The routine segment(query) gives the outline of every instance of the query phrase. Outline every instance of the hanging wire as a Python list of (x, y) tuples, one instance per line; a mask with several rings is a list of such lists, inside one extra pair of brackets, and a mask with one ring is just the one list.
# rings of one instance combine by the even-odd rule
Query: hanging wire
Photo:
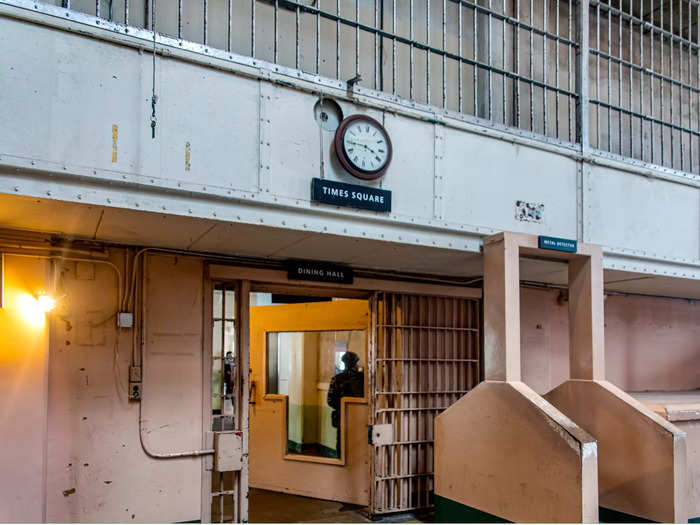
[(151, 17), (153, 36), (152, 63), (152, 89), (151, 106), (152, 110), (151, 119), (151, 123), (152, 139), (155, 139), (156, 135), (156, 127), (157, 123), (156, 114), (156, 109), (157, 97), (155, 92), (156, 74), (156, 0), (152, 0), (151, 5)]

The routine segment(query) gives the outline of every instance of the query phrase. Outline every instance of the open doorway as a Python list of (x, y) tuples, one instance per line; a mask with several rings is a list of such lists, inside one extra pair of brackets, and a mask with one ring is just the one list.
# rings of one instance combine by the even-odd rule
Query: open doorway
[(369, 465), (370, 447), (367, 440), (368, 411), (367, 404), (367, 348), (369, 321), (369, 303), (367, 299), (327, 296), (307, 296), (301, 290), (282, 294), (254, 291), (250, 295), (250, 447), (249, 454), (250, 522), (343, 521), (364, 521), (369, 500)]
[[(211, 414), (208, 431), (214, 433), (214, 442), (230, 429), (241, 436), (240, 464), (237, 472), (219, 472), (216, 463), (205, 468), (203, 483), (203, 520), (219, 521), (280, 522), (356, 522), (383, 517), (395, 521), (431, 511), (433, 487), (433, 419), (478, 383), (481, 375), (480, 289), (431, 283), (361, 278), (349, 285), (292, 282), (282, 270), (212, 265), (209, 270), (213, 295), (213, 364), (210, 369), (212, 389)], [(232, 360), (232, 386), (227, 387), (227, 359)], [(226, 305), (217, 308), (218, 289)]]

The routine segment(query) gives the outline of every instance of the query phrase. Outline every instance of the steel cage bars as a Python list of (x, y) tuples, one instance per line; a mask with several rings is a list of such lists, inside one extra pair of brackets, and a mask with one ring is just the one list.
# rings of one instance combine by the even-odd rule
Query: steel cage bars
[(88, 23), (100, 24), (90, 16), (110, 20), (101, 28), (124, 25), (152, 30), (151, 13), (156, 13), (158, 33), (186, 42), (221, 50), (341, 82), (348, 81), (413, 106), (417, 104), (478, 118), (480, 123), (508, 127), (541, 139), (621, 159), (630, 158), (680, 171), (700, 174), (700, 3), (696, 0), (430, 0), (248, 0), (169, 2), (154, 0), (98, 0), (78, 3), (65, 0), (47, 2), (86, 13)]

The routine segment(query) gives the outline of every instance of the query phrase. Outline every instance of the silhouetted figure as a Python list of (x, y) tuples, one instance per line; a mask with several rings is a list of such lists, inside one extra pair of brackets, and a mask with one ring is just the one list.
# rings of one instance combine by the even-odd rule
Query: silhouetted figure
[(233, 381), (234, 361), (234, 357), (232, 351), (227, 351), (225, 356), (224, 363), (224, 394), (230, 396), (233, 392)]
[(344, 397), (364, 397), (364, 373), (357, 368), (359, 357), (353, 352), (348, 351), (343, 354), (341, 359), (345, 365), (344, 371), (337, 374), (332, 378), (329, 388), (327, 400), (328, 405), (333, 409), (331, 416), (331, 425), (337, 429), (337, 439), (336, 450), (339, 458), (341, 452), (340, 448), (341, 428), (341, 399)]

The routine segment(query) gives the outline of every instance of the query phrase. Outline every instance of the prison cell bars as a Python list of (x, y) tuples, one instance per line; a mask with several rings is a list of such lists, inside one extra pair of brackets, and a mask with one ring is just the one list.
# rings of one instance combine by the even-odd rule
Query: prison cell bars
[[(356, 0), (227, 0), (225, 50), (346, 81), (368, 72), (359, 84), (414, 101), (429, 104), (569, 142), (580, 142), (585, 151), (588, 140), (595, 149), (689, 172), (700, 172), (700, 8), (696, 0), (545, 0)], [(93, 14), (103, 16), (102, 1), (109, 7), (109, 20), (149, 28), (149, 0), (123, 0), (123, 18), (116, 21), (113, 1), (95, 0)], [(195, 0), (187, 5), (200, 6), (201, 24), (183, 13), (183, 0), (177, 0), (177, 38), (183, 39), (183, 22), (198, 26), (200, 34), (187, 35), (196, 42), (211, 45), (210, 1)], [(591, 46), (581, 50), (583, 12), (591, 18)], [(325, 22), (335, 25), (335, 51), (321, 44)], [(246, 40), (233, 26), (235, 20), (250, 17), (246, 47), (236, 39)], [(590, 55), (592, 97), (581, 101), (581, 94), (588, 90), (589, 76), (580, 74)], [(494, 45), (493, 29), (501, 25), (501, 46)], [(300, 28), (307, 17), (315, 21), (315, 30)], [(363, 52), (363, 42), (373, 42), (373, 57)], [(439, 76), (433, 76), (433, 57), (439, 58)], [(348, 46), (346, 30), (354, 32), (354, 45)], [(440, 40), (435, 38), (435, 20), (440, 20)], [(281, 20), (280, 12), (293, 13), (293, 20)], [(71, 0), (59, 0), (62, 7), (71, 8)], [(315, 51), (306, 50), (307, 41), (315, 43)], [(502, 111), (493, 111), (498, 97)], [(273, 25), (272, 43), (266, 30)], [(334, 72), (326, 63), (334, 62)]]
[[(591, 16), (595, 18), (595, 45), (590, 48), (590, 53), (595, 59), (595, 69), (592, 73), (595, 83), (595, 98), (590, 98), (590, 104), (595, 106), (596, 124), (591, 137), (597, 148), (621, 155), (689, 172), (700, 172), (700, 80), (699, 75), (700, 67), (698, 29), (700, 18), (700, 6), (696, 0), (629, 0), (628, 5), (619, 0), (590, 0)], [(604, 97), (599, 86), (604, 79), (607, 83), (607, 93)]]
[(433, 476), (433, 422), (435, 417), (474, 387), (480, 379), (479, 301), (471, 299), (448, 298), (382, 293), (375, 295), (372, 322), (373, 352), (370, 379), (372, 425), (392, 424), (392, 440), (390, 444), (374, 445), (372, 466), (373, 480), (373, 515), (424, 509), (432, 506)]
[[(510, 104), (506, 93), (511, 82), (519, 93), (521, 85), (526, 86), (532, 95), (529, 102), (531, 118), (525, 127), (529, 131), (544, 133), (572, 142), (573, 111), (567, 111), (568, 124), (565, 129), (557, 123), (553, 126), (532, 109), (534, 95), (540, 91), (543, 109), (549, 95), (555, 95), (558, 105), (562, 96), (571, 110), (575, 103), (577, 93), (560, 85), (558, 76), (548, 81), (547, 60), (530, 60), (529, 74), (525, 76), (515, 64), (520, 60), (520, 33), (528, 33), (531, 47), (537, 39), (542, 40), (546, 52), (549, 41), (555, 50), (566, 49), (568, 72), (573, 68), (571, 56), (577, 45), (571, 38), (560, 34), (558, 23), (554, 32), (548, 26), (546, 2), (535, 16), (535, 0), (474, 0), (411, 0), (405, 3), (394, 0), (321, 0), (315, 2), (301, 0), (229, 0), (225, 3), (226, 26), (225, 49), (259, 58), (322, 75), (322, 20), (335, 24), (335, 72), (326, 71), (342, 82), (369, 72), (361, 81), (362, 85), (416, 101), (496, 121), (504, 125), (518, 125), (521, 101), (519, 97)], [(190, 5), (200, 5), (201, 23), (187, 18), (182, 0), (177, 0), (176, 33), (178, 39), (184, 39), (183, 26), (184, 22), (197, 24), (202, 33), (187, 35), (196, 42), (211, 46), (210, 5), (209, 0), (197, 0)], [(141, 4), (144, 19), (141, 25), (151, 30), (149, 1), (169, 9), (170, 4), (158, 4), (157, 0), (124, 0), (123, 18), (110, 16), (111, 21), (140, 25), (132, 15), (132, 5)], [(250, 16), (248, 47), (235, 46), (233, 25), (237, 16)], [(474, 82), (471, 108), (465, 107), (464, 72), (471, 75)], [(272, 25), (272, 41), (261, 49), (259, 31), (267, 24)], [(307, 63), (302, 48), (309, 40), (315, 43), (314, 59)], [(293, 44), (293, 59), (281, 56), (281, 39)], [(305, 17), (315, 18), (315, 30), (309, 36), (301, 28)], [(374, 41), (373, 54), (363, 61), (362, 43)], [(466, 53), (464, 33), (474, 32), (472, 53)], [(529, 3), (530, 19), (519, 16), (520, 1)], [(354, 32), (354, 46), (344, 46), (344, 33), (346, 29)], [(501, 25), (501, 46), (494, 44), (493, 30), (496, 25)], [(477, 48), (481, 38), (486, 44), (486, 56), (480, 56)], [(280, 12), (293, 12), (293, 21), (282, 22)], [(502, 107), (496, 116), (494, 105), (499, 89)], [(415, 89), (418, 73), (423, 75), (421, 92)], [(391, 83), (384, 83), (385, 68), (390, 69)], [(101, 17), (100, 0), (96, 0), (94, 14)], [(422, 18), (414, 12), (417, 3), (422, 7)], [(408, 24), (399, 24), (398, 17), (408, 17)], [(391, 45), (390, 54), (383, 53), (386, 42)], [(408, 71), (408, 81), (401, 81), (405, 67)], [(342, 6), (351, 4), (354, 8), (345, 13)], [(408, 61), (398, 56), (408, 50)], [(70, 0), (63, 0), (62, 5), (70, 9)], [(479, 112), (480, 97), (486, 106)], [(158, 26), (157, 31), (167, 34), (167, 29)], [(439, 60), (437, 69), (432, 60), (435, 56)], [(390, 64), (381, 64), (382, 54)], [(514, 39), (515, 46), (505, 44)], [(417, 51), (421, 54), (419, 69)], [(353, 74), (347, 65), (355, 66)], [(439, 76), (432, 75), (439, 68)]]

